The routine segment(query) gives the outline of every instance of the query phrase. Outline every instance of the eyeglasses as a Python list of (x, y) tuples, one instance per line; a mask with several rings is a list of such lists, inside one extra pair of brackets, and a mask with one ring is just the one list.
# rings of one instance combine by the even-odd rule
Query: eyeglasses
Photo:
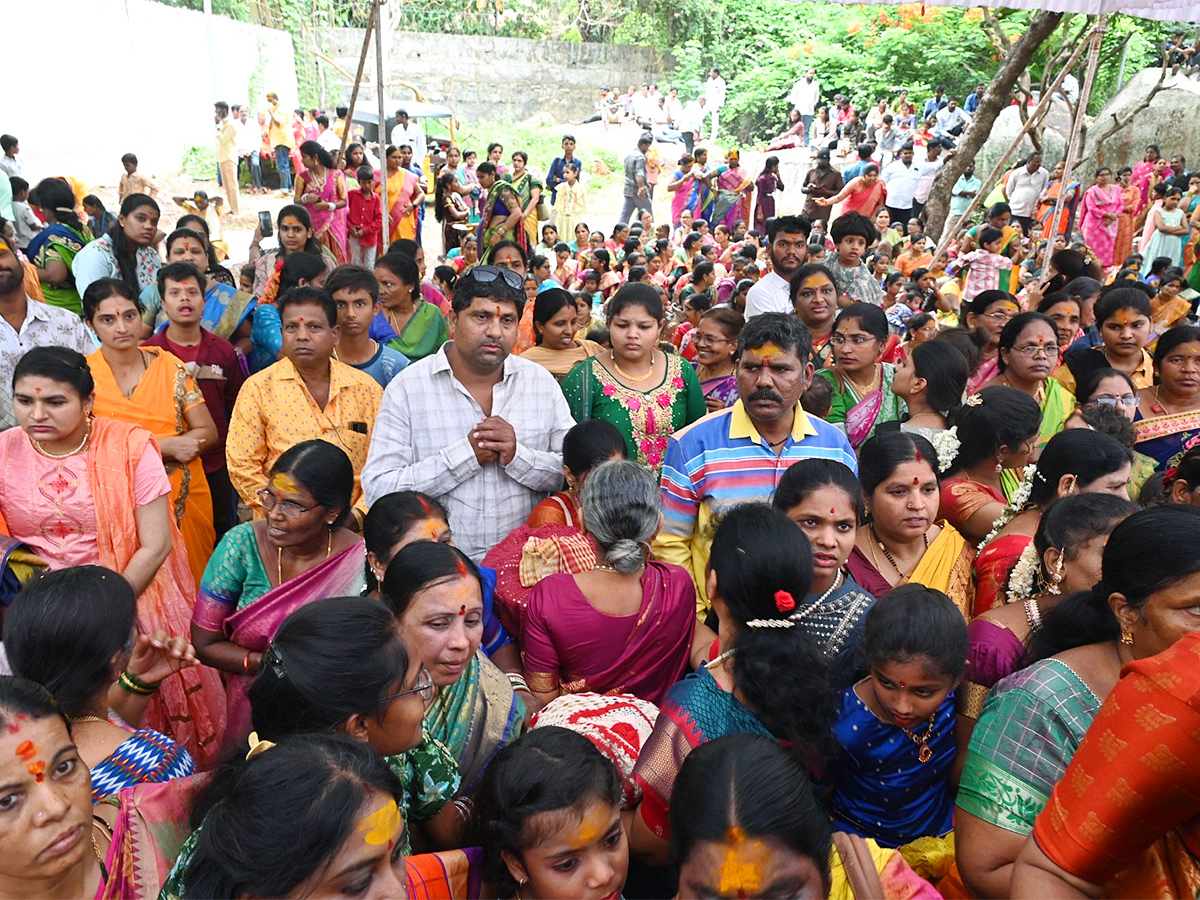
[(984, 317), (992, 319), (995, 322), (1006, 322), (1012, 319), (1017, 313), (996, 312), (980, 314)]
[(871, 336), (854, 335), (849, 337), (839, 334), (835, 334), (830, 337), (829, 342), (835, 346), (839, 347), (843, 346), (848, 342), (856, 347), (864, 345), (878, 340), (878, 338)]
[(1096, 397), (1087, 401), (1086, 405), (1113, 406), (1120, 404), (1130, 409), (1136, 408), (1139, 403), (1139, 399), (1135, 396), (1129, 395), (1118, 397)]
[(383, 698), (380, 702), (381, 708), (396, 700), (409, 695), (417, 694), (426, 702), (432, 700), (434, 691), (434, 684), (431, 675), (423, 666), (418, 674), (415, 687)]
[(315, 504), (306, 507), (289, 500), (281, 500), (268, 489), (262, 489), (255, 492), (264, 511), (269, 512), (273, 511), (277, 505), (285, 517), (293, 519), (320, 506), (322, 504)]
[(513, 270), (492, 265), (481, 265), (471, 269), (470, 274), (478, 284), (490, 283), (500, 278), (512, 289), (518, 291), (524, 291), (524, 277)]
[(1010, 352), (1026, 358), (1035, 358), (1039, 357), (1048, 358), (1057, 358), (1060, 348), (1056, 345), (1050, 345), (1031, 345), (1019, 348), (1011, 348)]
[(720, 337), (707, 335), (696, 331), (694, 339), (694, 343), (698, 345), (707, 345), (732, 342), (731, 339)]

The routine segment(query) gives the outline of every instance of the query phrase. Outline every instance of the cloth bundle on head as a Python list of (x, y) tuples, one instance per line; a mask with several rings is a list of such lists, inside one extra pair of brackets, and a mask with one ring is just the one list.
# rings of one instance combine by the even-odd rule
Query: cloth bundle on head
[(622, 780), (622, 808), (632, 809), (641, 801), (641, 791), (632, 777), (632, 772), (645, 742), (652, 732), (660, 709), (654, 704), (628, 694), (603, 695), (589, 692), (564, 695), (552, 701), (534, 716), (531, 727), (560, 726), (577, 732), (593, 743), (597, 749), (614, 763)]
[(570, 525), (545, 525), (533, 527), (523, 525), (517, 528), (488, 552), (483, 560), (483, 565), (496, 570), (495, 609), (505, 627), (517, 640), (521, 639), (529, 593), (538, 582), (551, 574), (577, 574), (592, 569), (599, 558), (593, 540)]

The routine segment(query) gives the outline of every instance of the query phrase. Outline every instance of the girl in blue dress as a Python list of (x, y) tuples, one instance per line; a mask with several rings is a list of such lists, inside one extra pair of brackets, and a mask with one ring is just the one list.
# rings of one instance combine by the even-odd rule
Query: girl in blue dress
[(863, 644), (870, 675), (842, 692), (839, 715), (832, 730), (841, 750), (831, 769), (832, 792), (828, 801), (835, 830), (855, 833), (889, 847), (900, 847), (922, 836), (941, 836), (951, 831), (954, 798), (950, 780), (955, 758), (954, 689), (963, 675), (968, 646), (966, 622), (954, 603), (943, 593), (915, 583), (895, 588), (879, 600), (867, 615)]

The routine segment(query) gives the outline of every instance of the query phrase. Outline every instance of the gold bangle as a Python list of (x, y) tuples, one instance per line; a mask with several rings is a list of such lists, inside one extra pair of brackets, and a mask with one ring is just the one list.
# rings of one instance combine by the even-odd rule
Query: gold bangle
[(158, 690), (158, 685), (151, 687), (142, 682), (136, 682), (127, 673), (122, 672), (118, 679), (118, 683), (120, 687), (130, 693), (140, 696), (149, 696), (154, 694)]
[(965, 717), (978, 720), (985, 702), (989, 694), (989, 689), (980, 684), (973, 682), (965, 682), (958, 694), (957, 701), (957, 713)]

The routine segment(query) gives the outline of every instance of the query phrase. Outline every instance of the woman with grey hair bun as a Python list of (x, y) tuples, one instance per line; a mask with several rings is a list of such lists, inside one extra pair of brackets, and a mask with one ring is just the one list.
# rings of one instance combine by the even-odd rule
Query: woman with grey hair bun
[(709, 647), (715, 636), (695, 619), (695, 589), (685, 568), (649, 559), (650, 545), (662, 522), (658, 481), (642, 466), (629, 460), (614, 460), (594, 468), (585, 482), (580, 496), (584, 530), (593, 537), (599, 549), (599, 561), (592, 570), (575, 575), (557, 574), (543, 579), (530, 593), (523, 637), (526, 679), (535, 698), (543, 705), (564, 694), (588, 692), (631, 694), (656, 705), (689, 668), (693, 648)]

